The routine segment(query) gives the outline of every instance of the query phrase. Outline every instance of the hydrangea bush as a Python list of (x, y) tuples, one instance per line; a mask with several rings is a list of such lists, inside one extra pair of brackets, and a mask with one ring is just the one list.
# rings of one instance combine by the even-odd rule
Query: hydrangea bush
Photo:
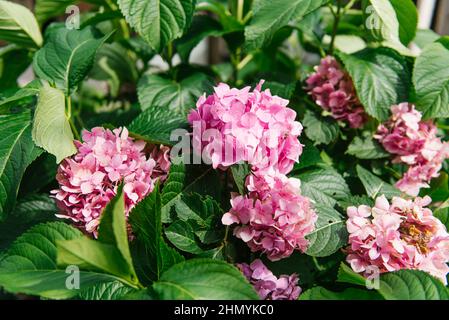
[[(0, 298), (37, 297), (48, 299), (257, 299), (266, 300), (449, 299), (448, 279), (449, 267), (449, 120), (449, 38), (417, 27), (417, 12), (412, 0), (278, 0), (160, 0), (159, 8), (151, 2), (129, 0), (85, 1), (84, 9), (64, 16), (65, 9), (38, 0), (33, 11), (9, 1), (0, 0), (0, 39), (5, 46), (0, 53), (0, 129)], [(207, 62), (198, 60), (198, 48), (219, 43), (226, 47), (219, 55), (211, 51)]]

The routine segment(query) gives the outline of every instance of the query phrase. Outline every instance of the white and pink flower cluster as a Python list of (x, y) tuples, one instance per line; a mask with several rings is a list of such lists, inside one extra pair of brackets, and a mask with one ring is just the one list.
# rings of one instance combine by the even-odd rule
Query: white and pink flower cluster
[(425, 207), (431, 202), (430, 197), (418, 198), (411, 200), (394, 197), (390, 204), (384, 195), (376, 199), (374, 208), (364, 205), (357, 207), (350, 207), (346, 210), (348, 215), (347, 228), (349, 235), (349, 246), (347, 250), (347, 261), (355, 272), (364, 273), (367, 277), (373, 270), (373, 266), (378, 268), (379, 273), (390, 272), (405, 269), (415, 269), (427, 272), (440, 279), (447, 285), (446, 275), (449, 271), (449, 235), (444, 225), (433, 215), (431, 210)]
[[(263, 252), (272, 260), (278, 260), (290, 256), (295, 249), (305, 251), (308, 244), (305, 236), (313, 230), (317, 216), (308, 199), (300, 194), (300, 181), (286, 176), (291, 170), (302, 152), (302, 146), (298, 139), (302, 129), (301, 123), (295, 121), (296, 112), (287, 107), (289, 101), (276, 96), (272, 96), (269, 90), (261, 91), (262, 80), (252, 92), (248, 86), (240, 90), (221, 84), (216, 87), (213, 95), (200, 98), (197, 104), (197, 109), (190, 112), (189, 121), (194, 126), (193, 138), (197, 153), (206, 153), (212, 161), (212, 166), (224, 169), (236, 163), (244, 161), (250, 164), (252, 172), (246, 179), (246, 187), (249, 193), (244, 195), (232, 194), (232, 209), (222, 217), (222, 222), (226, 225), (239, 224), (234, 230), (234, 235), (246, 242), (253, 252)], [(217, 132), (212, 141), (204, 138), (212, 136), (207, 132)], [(200, 122), (201, 130), (195, 130), (195, 122)], [(214, 141), (223, 142), (225, 144), (215, 144)]]
[(260, 298), (264, 300), (296, 300), (299, 296), (301, 292), (301, 289), (298, 285), (298, 277), (296, 274), (288, 275), (282, 275), (278, 278), (266, 267), (260, 259), (258, 259), (253, 261), (250, 265), (244, 263), (237, 265), (248, 280), (255, 288)]
[(78, 152), (73, 157), (65, 159), (59, 166), (57, 176), (60, 188), (51, 192), (56, 199), (58, 206), (62, 212), (58, 217), (71, 219), (81, 228), (96, 235), (97, 229), (103, 209), (116, 194), (119, 184), (123, 183), (126, 214), (142, 199), (153, 190), (156, 179), (164, 180), (170, 167), (169, 154), (169, 148), (164, 146), (159, 147), (146, 145), (145, 141), (135, 141), (128, 136), (127, 128), (119, 128), (112, 131), (97, 126), (90, 131), (83, 131), (82, 136), (83, 142), (75, 141)]
[(295, 162), (297, 162), (303, 150), (298, 138), (302, 130), (302, 125), (295, 120), (296, 112), (286, 107), (289, 101), (272, 95), (268, 89), (261, 92), (262, 80), (252, 92), (250, 86), (242, 89), (232, 88), (223, 83), (214, 88), (214, 94), (207, 96), (203, 96), (198, 100), (196, 109), (192, 110), (188, 117), (189, 122), (193, 125), (194, 130), (193, 137), (193, 147), (196, 152), (205, 156), (207, 160), (211, 161), (213, 167), (224, 169), (236, 163), (243, 161), (248, 162), (254, 170), (271, 174), (277, 172), (285, 174), (291, 171)]
[(396, 185), (400, 190), (412, 196), (418, 195), (420, 188), (427, 187), (431, 179), (439, 176), (439, 172), (445, 159), (449, 157), (449, 143), (441, 141), (437, 134), (437, 128), (431, 120), (423, 121), (421, 113), (415, 109), (414, 105), (407, 103), (402, 103), (391, 107), (392, 115), (390, 119), (379, 126), (375, 137), (389, 153), (395, 155), (393, 162), (405, 164), (409, 166), (408, 170)]
[(314, 230), (317, 216), (311, 205), (310, 200), (300, 194), (300, 180), (293, 178), (289, 178), (283, 175), (278, 175), (274, 177), (256, 175), (248, 175), (246, 184), (249, 193), (245, 195), (233, 194), (231, 202), (232, 209), (223, 216), (222, 221), (224, 225), (240, 224), (234, 230), (234, 235), (246, 242), (252, 251), (265, 253), (270, 260), (275, 261), (290, 256), (296, 248), (305, 252), (308, 246), (308, 240), (304, 237)]
[(351, 79), (347, 72), (342, 68), (335, 58), (331, 56), (327, 56), (321, 60), (320, 65), (314, 67), (315, 72), (310, 75), (306, 81), (307, 86), (306, 89), (318, 105), (330, 113), (333, 118), (348, 123), (351, 128), (360, 128), (365, 122), (367, 118), (363, 108), (358, 99)]

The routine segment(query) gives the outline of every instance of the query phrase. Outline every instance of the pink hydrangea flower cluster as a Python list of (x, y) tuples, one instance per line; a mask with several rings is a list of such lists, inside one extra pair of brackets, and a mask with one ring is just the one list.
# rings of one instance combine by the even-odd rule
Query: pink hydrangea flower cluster
[(427, 187), (432, 178), (438, 177), (443, 161), (449, 157), (449, 143), (441, 141), (437, 134), (437, 128), (431, 120), (423, 121), (421, 113), (415, 109), (414, 105), (407, 103), (402, 103), (391, 107), (392, 115), (388, 121), (378, 127), (375, 137), (389, 153), (395, 155), (393, 162), (407, 164), (409, 168), (402, 178), (397, 182), (396, 186), (402, 191), (412, 196), (418, 195), (420, 188)]
[(246, 183), (249, 194), (245, 195), (233, 194), (231, 202), (232, 208), (222, 218), (222, 223), (226, 225), (239, 224), (234, 230), (234, 235), (246, 242), (252, 251), (265, 253), (270, 260), (275, 261), (290, 256), (296, 248), (305, 252), (309, 243), (305, 236), (314, 230), (317, 216), (311, 205), (309, 198), (300, 195), (300, 180), (293, 178), (289, 178), (284, 175), (271, 176), (267, 175), (260, 175), (256, 173), (247, 177)]
[(367, 118), (363, 108), (358, 99), (351, 79), (347, 72), (345, 72), (335, 58), (331, 56), (327, 56), (321, 60), (320, 64), (314, 68), (315, 72), (310, 75), (306, 81), (306, 89), (317, 104), (325, 110), (329, 112), (334, 119), (347, 122), (351, 128), (358, 128), (362, 126)]
[(51, 192), (56, 199), (58, 206), (62, 212), (58, 217), (71, 219), (80, 227), (95, 235), (103, 209), (116, 194), (119, 184), (123, 182), (123, 189), (125, 200), (125, 206), (127, 215), (136, 204), (153, 190), (156, 179), (164, 180), (170, 167), (169, 148), (164, 146), (159, 147), (149, 146), (143, 141), (135, 141), (128, 136), (127, 128), (119, 128), (112, 131), (97, 126), (90, 131), (83, 131), (82, 136), (83, 142), (75, 141), (78, 152), (72, 157), (65, 159), (59, 166), (56, 178), (59, 183), (60, 188)]
[(261, 299), (266, 300), (297, 300), (301, 292), (301, 288), (298, 285), (298, 277), (296, 274), (288, 275), (282, 275), (278, 278), (266, 267), (260, 259), (255, 260), (249, 265), (245, 263), (237, 265), (249, 282), (253, 285)]
[(270, 90), (261, 91), (263, 79), (252, 92), (248, 86), (242, 89), (232, 88), (223, 83), (214, 88), (214, 94), (200, 97), (197, 103), (197, 108), (191, 111), (187, 118), (193, 126), (193, 147), (196, 153), (201, 154), (210, 162), (214, 168), (218, 167), (224, 169), (243, 160), (252, 165), (253, 170), (266, 171), (274, 170), (285, 174), (290, 171), (302, 152), (302, 146), (298, 139), (303, 126), (295, 120), (296, 112), (286, 106), (289, 101), (276, 96), (271, 95)]
[(347, 225), (350, 246), (347, 250), (347, 261), (355, 272), (363, 273), (367, 276), (374, 271), (373, 266), (379, 273), (395, 271), (402, 269), (415, 269), (427, 272), (440, 279), (447, 285), (446, 275), (449, 271), (447, 264), (449, 260), (449, 235), (445, 227), (438, 219), (434, 217), (431, 210), (425, 207), (431, 202), (430, 196), (408, 200), (395, 196), (390, 204), (384, 195), (376, 199), (374, 208), (364, 205), (357, 207), (348, 207), (347, 212), (348, 216)]

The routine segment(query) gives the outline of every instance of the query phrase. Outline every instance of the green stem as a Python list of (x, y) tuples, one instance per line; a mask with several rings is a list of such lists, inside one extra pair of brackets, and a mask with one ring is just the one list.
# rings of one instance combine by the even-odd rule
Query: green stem
[(73, 133), (75, 137), (75, 139), (80, 140), (80, 136), (76, 127), (73, 121), (72, 116), (72, 103), (71, 98), (69, 95), (66, 99), (67, 112), (66, 116), (71, 128)]
[(340, 22), (341, 14), (341, 0), (337, 0), (337, 9), (336, 13), (331, 7), (331, 12), (333, 13), (334, 17), (334, 22), (332, 32), (332, 36), (329, 48), (329, 55), (331, 55), (333, 54), (335, 39), (337, 34), (339, 22)]
[(237, 20), (240, 22), (244, 21), (243, 20), (243, 14), (244, 4), (244, 0), (238, 0), (237, 9)]

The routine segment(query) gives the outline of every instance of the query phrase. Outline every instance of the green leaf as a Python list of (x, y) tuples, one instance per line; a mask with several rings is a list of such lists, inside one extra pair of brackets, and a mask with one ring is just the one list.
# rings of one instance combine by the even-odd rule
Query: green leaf
[(101, 283), (85, 290), (80, 293), (77, 298), (84, 300), (121, 300), (127, 295), (135, 291), (136, 290), (118, 281), (113, 281), (111, 282)]
[(366, 205), (372, 207), (374, 206), (374, 202), (371, 198), (366, 195), (358, 195), (354, 196), (351, 196), (338, 202), (339, 206), (346, 212), (346, 209), (351, 206), (355, 206), (357, 207), (361, 205)]
[[(375, 23), (370, 29), (375, 37), (380, 38), (379, 40), (384, 40), (384, 45), (393, 47), (394, 48), (401, 52), (407, 52), (408, 49), (401, 43), (400, 34), (400, 24), (398, 20), (397, 13), (393, 4), (390, 0), (369, 0), (371, 10), (365, 9), (365, 11), (370, 13), (369, 19)], [(413, 27), (411, 23), (406, 25), (410, 28), (410, 33), (413, 33)], [(401, 4), (396, 4), (396, 7), (401, 10), (402, 3), (403, 1), (401, 0)], [(415, 10), (415, 20), (417, 20), (416, 9)], [(416, 25), (415, 23), (414, 30), (416, 30)], [(380, 33), (378, 37), (376, 33)]]
[(10, 1), (0, 0), (0, 39), (13, 43), (26, 48), (29, 47), (39, 47), (42, 45), (43, 41), (39, 26), (32, 12), (24, 6)]
[(64, 266), (71, 265), (77, 265), (84, 269), (98, 271), (102, 271), (116, 276), (130, 284), (137, 284), (138, 280), (134, 269), (128, 242), (128, 234), (125, 215), (125, 200), (121, 186), (116, 196), (111, 200), (103, 211), (98, 231), (98, 240), (93, 240), (87, 237), (58, 242), (58, 265)]
[(367, 281), (366, 280), (362, 275), (353, 271), (348, 265), (343, 262), (340, 265), (338, 272), (337, 279), (338, 282), (346, 283), (351, 284), (362, 286), (366, 286)]
[(195, 0), (151, 0), (147, 1), (129, 0), (117, 0), (120, 8), (127, 21), (150, 45), (153, 49), (159, 52), (171, 41), (181, 36), (185, 30), (189, 27), (195, 7)]
[(349, 145), (346, 153), (354, 156), (360, 159), (378, 159), (388, 157), (391, 155), (385, 151), (379, 143), (372, 138), (372, 136), (360, 137), (356, 136), (353, 140)]
[(26, 168), (33, 162), (41, 152), (34, 144), (31, 137), (31, 116), (29, 110), (21, 113), (4, 115), (0, 115), (0, 127), (2, 134), (0, 141), (0, 221), (4, 220), (14, 207), (20, 184), (22, 178)]
[(349, 188), (344, 179), (338, 172), (331, 168), (322, 168), (318, 169), (312, 169), (296, 176), (301, 180), (301, 186), (302, 194), (310, 198), (319, 204), (332, 207), (336, 204), (337, 200), (341, 200), (347, 198), (350, 194)]
[(193, 259), (178, 264), (166, 271), (159, 280), (152, 285), (160, 299), (175, 300), (209, 300), (224, 300), (228, 299), (237, 300), (259, 300), (258, 296), (254, 289), (247, 281), (238, 269), (222, 261), (207, 259)]
[(399, 23), (399, 36), (400, 40), (404, 45), (408, 45), (416, 36), (418, 21), (418, 15), (416, 7), (412, 0), (389, 0), (394, 9), (396, 14), (397, 19)]
[(347, 234), (345, 221), (340, 213), (333, 208), (320, 205), (315, 205), (315, 209), (318, 215), (318, 219), (315, 225), (315, 230), (306, 236), (309, 241), (309, 245), (306, 254), (317, 257), (325, 257), (331, 255), (347, 243)]
[[(164, 106), (161, 107), (153, 106), (144, 111), (135, 119), (131, 123), (128, 128), (131, 133), (135, 137), (156, 145), (162, 144), (171, 146), (178, 142), (171, 139), (171, 134), (176, 132), (177, 129), (183, 130), (183, 129), (187, 130), (189, 127), (186, 117)], [(175, 135), (173, 138), (177, 138)]]
[(420, 56), (416, 59), (413, 74), (413, 83), (415, 87), (416, 95), (416, 106), (418, 110), (422, 111), (425, 118), (449, 117), (449, 37), (442, 37), (439, 41), (426, 46), (423, 50)]
[(73, 142), (74, 138), (70, 125), (65, 113), (65, 98), (63, 92), (46, 85), (40, 89), (38, 102), (34, 116), (34, 122), (32, 130), (32, 137), (37, 146), (41, 147), (55, 156), (58, 163), (68, 156), (75, 154), (77, 150)]
[(148, 74), (144, 75), (139, 82), (138, 87), (138, 95), (140, 104), (143, 111), (156, 106), (162, 106), (169, 109), (178, 114), (185, 116), (189, 110), (195, 108), (197, 99), (212, 87), (212, 83), (208, 76), (202, 73), (196, 72), (177, 82), (161, 76), (160, 75)]
[(322, 159), (320, 155), (320, 152), (317, 147), (315, 147), (311, 141), (305, 138), (302, 142), (304, 146), (303, 151), (299, 159), (299, 162), (294, 164), (294, 171), (313, 166), (323, 163)]
[(379, 196), (384, 195), (388, 198), (395, 196), (400, 196), (401, 192), (397, 189), (391, 185), (385, 182), (378, 177), (362, 167), (357, 164), (356, 170), (359, 177), (368, 195), (373, 199)]
[[(398, 271), (384, 273), (380, 275), (378, 293), (388, 300), (449, 300), (449, 292), (442, 282), (425, 272), (418, 270), (400, 270)], [(361, 275), (355, 272), (348, 266), (344, 263), (341, 263), (338, 275), (338, 280), (336, 281), (362, 286), (366, 286), (366, 279)]]
[(211, 17), (207, 15), (195, 15), (192, 24), (190, 28), (187, 32), (185, 36), (175, 42), (176, 49), (182, 61), (188, 63), (190, 54), (195, 47), (204, 39), (210, 36), (219, 37), (226, 33), (220, 23)]
[(99, 38), (92, 27), (87, 27), (81, 30), (69, 30), (63, 26), (59, 26), (52, 29), (45, 44), (34, 56), (33, 67), (38, 77), (56, 85), (56, 87), (64, 91), (68, 97), (86, 76), (93, 65), (96, 53), (99, 47), (109, 38), (111, 34)]
[[(51, 18), (52, 18), (66, 14), (66, 8), (81, 1), (77, 0), (35, 0), (35, 10), (36, 16), (40, 24), (42, 24)], [(104, 5), (104, 0), (84, 0), (83, 2), (99, 5)]]
[(448, 229), (449, 231), (449, 209), (447, 206), (446, 208), (438, 209), (434, 211), (434, 216), (437, 218), (445, 225), (447, 231)]
[(89, 74), (89, 78), (100, 80), (108, 81), (111, 93), (115, 98), (117, 96), (121, 85), (127, 83), (135, 83), (138, 77), (138, 74), (136, 66), (136, 62), (131, 52), (126, 49), (117, 42), (110, 44), (106, 43), (99, 48), (96, 55), (95, 62)]
[(14, 209), (4, 222), (0, 223), (0, 251), (5, 249), (21, 234), (34, 225), (44, 222), (51, 221), (56, 219), (55, 215), (58, 211), (54, 199), (51, 199), (48, 194), (33, 194), (18, 200)]
[(445, 172), (440, 172), (440, 175), (436, 178), (432, 179), (430, 184), (430, 188), (426, 188), (421, 190), (421, 196), (426, 195), (430, 196), (432, 198), (432, 202), (443, 202), (449, 199), (449, 178), (447, 173)]
[[(190, 240), (195, 241), (195, 234), (202, 243), (208, 244), (215, 243), (222, 240), (224, 237), (224, 229), (221, 223), (221, 219), (223, 212), (217, 202), (211, 196), (202, 196), (196, 193), (190, 194), (182, 194), (176, 201), (174, 205), (177, 216), (180, 220), (175, 221), (176, 226), (170, 229), (169, 232), (173, 231), (176, 233), (169, 236), (166, 231), (167, 237), (175, 246), (184, 251), (188, 251), (178, 246), (179, 241), (176, 243), (180, 236), (188, 236)], [(176, 222), (181, 221), (188, 223), (188, 227), (181, 223), (177, 224)], [(183, 233), (177, 232), (185, 227), (186, 232)], [(195, 251), (199, 252), (198, 248), (194, 248)], [(175, 238), (175, 242), (171, 241), (171, 240)]]
[(416, 35), (416, 36), (413, 42), (415, 44), (421, 49), (422, 49), (434, 42), (440, 38), (440, 35), (434, 32), (433, 30), (429, 29), (418, 29)]
[(143, 274), (148, 282), (159, 279), (161, 274), (173, 265), (183, 260), (183, 257), (178, 254), (175, 250), (167, 246), (162, 237), (161, 206), (161, 200), (158, 186), (153, 191), (153, 192), (137, 204), (135, 208), (131, 211), (129, 218), (129, 222), (136, 237), (134, 242), (136, 246), (137, 258), (140, 263), (140, 271), (139, 275)]
[(245, 185), (246, 177), (251, 173), (250, 166), (246, 163), (240, 163), (231, 166), (231, 170), (234, 181), (237, 187), (240, 194), (245, 194)]
[(382, 300), (382, 298), (379, 294), (374, 291), (371, 291), (354, 288), (349, 288), (344, 290), (340, 292), (334, 292), (322, 287), (314, 287), (300, 294), (299, 300)]
[(194, 192), (204, 195), (210, 195), (219, 202), (221, 192), (219, 174), (209, 166), (207, 167), (195, 165), (189, 165), (185, 167), (182, 164), (173, 169), (173, 180), (170, 179), (170, 173), (169, 176), (169, 180), (165, 184), (162, 195), (162, 206), (161, 210), (162, 214), (162, 220), (164, 223), (172, 221), (170, 215), (176, 203), (179, 201), (183, 194), (188, 194)]
[[(21, 48), (14, 44), (11, 44), (0, 48), (0, 90), (2, 93), (2, 95), (7, 92), (10, 92), (15, 89), (19, 89), (20, 84), (18, 82), (22, 74), (26, 71), (30, 64), (32, 60), (30, 52), (28, 49)], [(6, 113), (8, 112), (3, 112), (4, 108), (0, 108), (0, 112)]]
[[(57, 252), (56, 245), (57, 241), (77, 239), (83, 236), (81, 232), (74, 228), (64, 223), (58, 222), (52, 222), (35, 226), (18, 238), (0, 261), (0, 285), (9, 292), (36, 295), (52, 299), (66, 299), (75, 296), (79, 293), (79, 289), (70, 289), (66, 284), (71, 274), (64, 269), (57, 268), (56, 261)], [(99, 283), (113, 281), (117, 279), (113, 276), (92, 272), (80, 271), (79, 276), (80, 284), (80, 288), (86, 289)]]
[(34, 80), (28, 84), (24, 87), (18, 90), (13, 94), (5, 98), (0, 101), (0, 107), (2, 107), (9, 104), (14, 105), (16, 105), (21, 101), (28, 98), (37, 96), (39, 94), (41, 86), (40, 82), (38, 80)]
[(178, 221), (173, 222), (170, 226), (165, 229), (165, 234), (169, 241), (177, 248), (183, 251), (188, 252), (194, 254), (199, 254), (203, 252), (197, 241), (195, 237), (194, 231), (189, 223), (181, 220), (176, 220)]
[(245, 45), (248, 51), (261, 48), (270, 42), (277, 31), (291, 22), (296, 22), (298, 21), (308, 14), (319, 8), (328, 2), (328, 0), (279, 0), (275, 1), (267, 0), (255, 0), (253, 4), (253, 17), (250, 23), (245, 29), (245, 37), (246, 41)]
[(380, 280), (380, 287), (378, 291), (385, 299), (390, 300), (449, 300), (449, 292), (442, 282), (425, 272), (417, 270), (401, 270), (399, 271), (386, 273), (381, 275)]
[(318, 117), (316, 114), (308, 110), (307, 110), (304, 117), (303, 122), (302, 122), (305, 128), (305, 132), (308, 138), (315, 142), (315, 145), (322, 144), (328, 144), (333, 141), (337, 138), (340, 132), (339, 126), (336, 121), (325, 118)]
[(164, 221), (168, 219), (170, 214), (170, 210), (174, 203), (174, 202), (170, 201), (175, 198), (181, 194), (184, 188), (185, 176), (185, 166), (180, 158), (172, 159), (169, 173), (167, 179), (164, 183), (161, 195), (161, 202), (162, 206), (161, 211), (161, 215)]
[(351, 55), (340, 53), (338, 55), (343, 62), (352, 79), (359, 99), (368, 114), (381, 121), (385, 120), (389, 117), (391, 105), (407, 101), (409, 89), (411, 84), (409, 71), (405, 59), (394, 51), (388, 48), (369, 48)]

